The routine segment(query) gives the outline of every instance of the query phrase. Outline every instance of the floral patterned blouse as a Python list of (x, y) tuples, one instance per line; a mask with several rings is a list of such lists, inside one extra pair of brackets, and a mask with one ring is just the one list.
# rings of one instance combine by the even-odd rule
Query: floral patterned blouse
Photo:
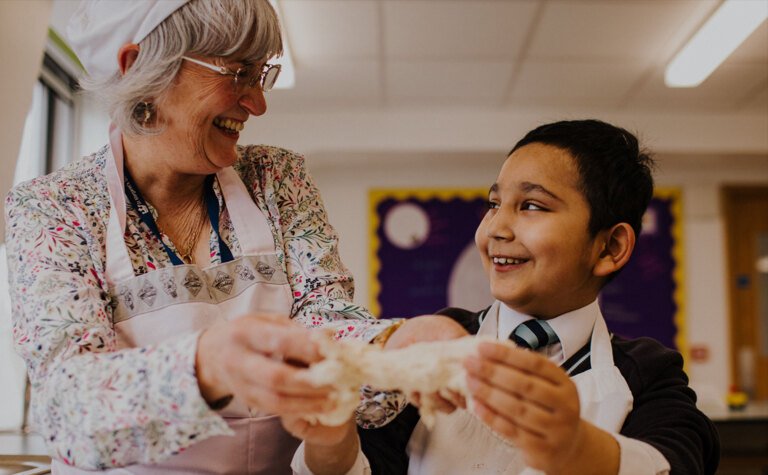
[[(49, 175), (16, 186), (6, 199), (7, 249), (13, 316), (13, 335), (17, 351), (25, 359), (32, 385), (32, 420), (36, 430), (44, 436), (53, 457), (80, 468), (97, 469), (159, 461), (205, 438), (230, 432), (225, 421), (205, 403), (200, 395), (194, 369), (197, 333), (176, 337), (154, 346), (118, 350), (112, 317), (113, 299), (105, 280), (105, 239), (110, 207), (104, 168), (109, 155), (109, 146)], [(339, 259), (336, 233), (328, 222), (318, 191), (305, 169), (303, 157), (282, 149), (265, 146), (239, 147), (236, 170), (270, 223), (279, 262), (286, 272), (294, 296), (293, 319), (309, 327), (333, 327), (338, 338), (373, 339), (389, 322), (374, 320), (365, 309), (353, 303), (353, 278)], [(136, 276), (172, 265), (162, 245), (128, 205), (125, 241)], [(399, 395), (366, 391), (357, 418), (366, 427), (393, 417), (402, 407), (403, 401)], [(236, 257), (241, 252), (218, 187), (213, 186), (221, 205), (221, 235)], [(212, 263), (219, 263), (218, 240), (211, 232)], [(172, 241), (163, 236), (166, 245), (175, 251)]]

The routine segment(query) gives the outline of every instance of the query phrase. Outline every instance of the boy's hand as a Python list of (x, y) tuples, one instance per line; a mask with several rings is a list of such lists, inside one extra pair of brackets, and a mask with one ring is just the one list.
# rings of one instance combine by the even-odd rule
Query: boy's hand
[(456, 321), (446, 316), (440, 315), (424, 315), (409, 318), (391, 335), (384, 346), (387, 350), (407, 347), (413, 344), (422, 342), (448, 340), (459, 338), (468, 335), (468, 332)]
[[(608, 469), (605, 473), (618, 473), (618, 445), (610, 435), (598, 429), (580, 418), (580, 405), (576, 386), (564, 371), (542, 355), (506, 344), (482, 343), (479, 347), (479, 357), (468, 357), (464, 365), (468, 372), (468, 387), (474, 401), (476, 415), (496, 432), (523, 451), (526, 465), (550, 473), (583, 473), (572, 469), (585, 461), (583, 456), (592, 451), (585, 449), (605, 450), (606, 459), (600, 462), (593, 460), (591, 470), (606, 461), (610, 466), (615, 459), (615, 470)], [(594, 473), (604, 473), (600, 470)]]
[(342, 425), (334, 427), (319, 425), (312, 425), (300, 417), (300, 416), (282, 416), (282, 424), (289, 433), (305, 442), (304, 455), (304, 462), (314, 475), (335, 475), (341, 473), (347, 473), (352, 467), (357, 459), (360, 448), (355, 421), (351, 419)]
[[(462, 395), (452, 391), (448, 391), (445, 395), (438, 393), (434, 393), (426, 395), (434, 408), (441, 412), (448, 413), (452, 413), (458, 408), (466, 409), (466, 403), (465, 399)], [(421, 393), (415, 392), (408, 395), (408, 401), (417, 408), (421, 406), (423, 397)]]
[[(393, 333), (384, 346), (385, 350), (404, 348), (413, 344), (423, 342), (449, 340), (470, 335), (458, 322), (446, 316), (440, 315), (421, 315), (423, 316), (412, 317), (405, 321), (403, 325)], [(446, 397), (436, 393), (428, 394), (413, 393), (408, 395), (409, 402), (419, 408), (423, 398), (429, 399), (434, 407), (441, 412), (450, 413), (459, 407), (464, 408), (466, 404), (462, 397), (456, 394), (451, 394)]]
[(327, 426), (319, 424), (311, 424), (300, 416), (292, 415), (286, 415), (281, 418), (283, 427), (293, 436), (315, 446), (328, 447), (338, 445), (352, 432), (356, 431), (356, 426), (353, 420), (338, 426)]

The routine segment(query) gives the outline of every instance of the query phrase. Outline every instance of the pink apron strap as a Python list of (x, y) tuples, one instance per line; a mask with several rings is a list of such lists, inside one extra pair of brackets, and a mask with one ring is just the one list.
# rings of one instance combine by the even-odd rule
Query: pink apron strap
[(106, 264), (105, 275), (108, 283), (112, 286), (128, 279), (134, 277), (133, 267), (126, 248), (124, 238), (126, 223), (126, 209), (123, 179), (123, 152), (121, 131), (111, 124), (110, 129), (110, 148), (106, 157), (105, 169), (108, 191), (110, 198), (110, 213), (107, 231), (106, 248)]
[(241, 247), (242, 255), (256, 255), (275, 252), (274, 239), (264, 212), (257, 206), (240, 178), (231, 166), (218, 171), (217, 176), (229, 215)]
[[(106, 244), (107, 248), (106, 277), (109, 284), (114, 285), (134, 276), (133, 267), (125, 246), (124, 237), (126, 222), (126, 204), (124, 188), (123, 169), (124, 158), (121, 132), (113, 124), (110, 128), (110, 150), (106, 159), (105, 169), (111, 205)], [(274, 252), (274, 240), (265, 214), (255, 203), (242, 181), (231, 166), (218, 171), (217, 176), (230, 218), (241, 247), (242, 255), (256, 255)]]

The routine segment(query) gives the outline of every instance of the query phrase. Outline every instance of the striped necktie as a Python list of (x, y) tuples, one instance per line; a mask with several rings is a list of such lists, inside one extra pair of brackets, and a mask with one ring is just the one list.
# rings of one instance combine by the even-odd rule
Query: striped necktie
[(555, 332), (546, 321), (533, 319), (519, 324), (508, 338), (513, 341), (520, 347), (534, 350), (548, 346), (557, 343), (559, 339)]

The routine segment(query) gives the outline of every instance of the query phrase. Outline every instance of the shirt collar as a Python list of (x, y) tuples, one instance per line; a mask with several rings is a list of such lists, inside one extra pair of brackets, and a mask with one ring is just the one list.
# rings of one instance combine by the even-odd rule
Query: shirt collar
[[(547, 321), (558, 336), (562, 349), (563, 355), (562, 359), (566, 360), (590, 341), (595, 321), (601, 314), (597, 299), (588, 305), (548, 320)], [(519, 324), (534, 318), (517, 311), (500, 302), (498, 327), (499, 335), (509, 335)]]

